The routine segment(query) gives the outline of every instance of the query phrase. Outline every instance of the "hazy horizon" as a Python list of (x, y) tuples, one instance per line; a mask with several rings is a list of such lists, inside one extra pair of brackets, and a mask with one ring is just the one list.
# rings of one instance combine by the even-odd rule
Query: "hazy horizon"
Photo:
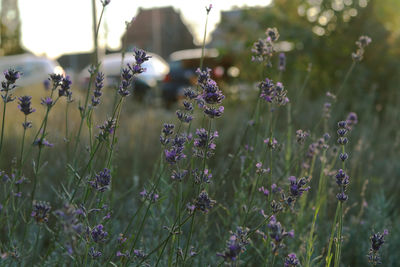
[[(21, 23), (21, 42), (23, 47), (37, 55), (56, 58), (64, 54), (87, 52), (93, 50), (92, 37), (91, 1), (73, 0), (67, 1), (68, 5), (62, 5), (66, 1), (58, 0), (43, 0), (39, 1), (19, 0), (19, 7)], [(129, 21), (136, 15), (139, 8), (147, 8), (170, 6), (181, 13), (184, 22), (192, 33), (196, 43), (202, 39), (206, 15), (205, 7), (211, 3), (213, 7), (209, 17), (208, 32), (208, 37), (219, 21), (221, 11), (231, 9), (236, 6), (238, 7), (265, 6), (271, 3), (271, 0), (251, 0), (247, 1), (235, 0), (228, 2), (222, 0), (218, 1), (184, 1), (172, 0), (167, 2), (160, 0), (153, 0), (138, 4), (134, 1), (126, 0), (112, 0), (110, 4), (106, 7), (99, 36), (99, 46), (117, 50), (120, 46), (120, 40), (125, 28), (125, 21)], [(98, 16), (101, 10), (101, 2), (96, 1)], [(192, 12), (198, 8), (199, 12)], [(41, 17), (36, 10), (40, 10)]]

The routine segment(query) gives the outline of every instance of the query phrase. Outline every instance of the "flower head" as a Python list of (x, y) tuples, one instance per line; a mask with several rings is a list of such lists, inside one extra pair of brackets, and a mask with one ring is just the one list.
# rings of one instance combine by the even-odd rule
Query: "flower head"
[(32, 97), (30, 96), (23, 96), (18, 98), (19, 102), (18, 108), (22, 111), (21, 112), (25, 114), (26, 116), (36, 111), (35, 110), (35, 109), (31, 107), (31, 101)]
[(358, 62), (360, 62), (363, 58), (364, 53), (365, 49), (371, 42), (372, 41), (370, 37), (366, 36), (360, 36), (358, 40), (357, 42), (356, 40), (356, 44), (358, 48), (356, 51), (357, 52), (352, 53), (352, 57), (353, 61)]
[(47, 223), (49, 218), (51, 207), (49, 203), (48, 202), (40, 201), (34, 201), (33, 204), (33, 209), (31, 215), (38, 223)]
[(107, 236), (108, 236), (108, 233), (103, 230), (104, 228), (105, 227), (101, 224), (98, 225), (92, 228), (91, 232), (90, 230), (90, 234), (91, 236), (93, 241), (97, 243), (103, 242), (105, 241)]
[(4, 75), (6, 80), (9, 85), (14, 84), (20, 78), (21, 74), (21, 72), (10, 68), (11, 69), (7, 69), (9, 70), (3, 72)]
[(65, 76), (67, 77), (63, 77), (61, 81), (59, 91), (59, 95), (60, 97), (63, 96), (70, 98), (72, 94), (72, 92), (70, 90), (72, 82), (69, 76)]
[(368, 257), (368, 261), (374, 266), (380, 264), (381, 264), (381, 258), (379, 252), (379, 251), (384, 243), (385, 243), (385, 241), (384, 237), (389, 234), (388, 230), (386, 228), (382, 234), (379, 232), (372, 235), (371, 235), (370, 239), (371, 243), (371, 247), (367, 256)]
[(201, 211), (204, 213), (206, 213), (215, 205), (216, 201), (209, 198), (209, 197), (206, 191), (203, 190), (199, 195), (196, 200), (195, 199), (194, 205), (196, 209)]
[(291, 253), (285, 258), (284, 265), (284, 267), (294, 267), (298, 265), (299, 263), (299, 261), (296, 255), (297, 254)]
[(98, 126), (98, 127), (100, 130), (100, 132), (97, 137), (99, 140), (104, 141), (108, 139), (109, 135), (113, 133), (115, 129), (116, 125), (116, 120), (111, 118), (110, 118), (106, 120), (103, 125)]
[(224, 252), (222, 253), (217, 253), (217, 256), (223, 257), (226, 262), (233, 262), (237, 260), (238, 256), (246, 250), (246, 245), (248, 245), (250, 241), (249, 236), (248, 238), (249, 229), (247, 228), (237, 227), (236, 233), (231, 231), (231, 235), (228, 241), (227, 242), (227, 246)]
[(52, 107), (53, 103), (53, 99), (50, 97), (45, 97), (47, 98), (42, 98), (41, 100), (41, 104), (46, 106), (49, 107), (47, 108)]
[(261, 92), (260, 97), (266, 101), (266, 102), (273, 103), (279, 106), (287, 104), (289, 102), (289, 98), (286, 96), (287, 92), (284, 88), (283, 84), (279, 82), (278, 81), (275, 85), (272, 80), (271, 80), (267, 78), (266, 79), (258, 84), (258, 88), (259, 88)]
[(105, 170), (98, 172), (100, 173), (95, 174), (95, 176), (89, 183), (93, 188), (100, 192), (104, 192), (104, 191), (108, 190), (111, 183), (111, 172), (109, 169), (105, 168), (103, 169)]
[(102, 72), (98, 72), (95, 79), (95, 88), (93, 92), (92, 101), (92, 106), (98, 106), (96, 105), (100, 104), (100, 98), (102, 95), (102, 91), (101, 91), (104, 85), (103, 80), (104, 82), (104, 75)]

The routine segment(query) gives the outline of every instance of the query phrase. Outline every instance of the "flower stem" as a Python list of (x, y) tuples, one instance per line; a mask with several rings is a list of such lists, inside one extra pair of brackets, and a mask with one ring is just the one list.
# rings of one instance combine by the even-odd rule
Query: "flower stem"
[(8, 90), (7, 90), (3, 99), (3, 107), (2, 124), (1, 130), (0, 145), (0, 156), (1, 154), (3, 142), (4, 132), (5, 124), (5, 120), (6, 108), (8, 96)]

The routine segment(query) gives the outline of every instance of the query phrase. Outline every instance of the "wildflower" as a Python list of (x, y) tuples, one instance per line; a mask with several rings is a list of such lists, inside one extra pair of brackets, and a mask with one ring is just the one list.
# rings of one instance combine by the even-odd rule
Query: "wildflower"
[(355, 53), (354, 51), (352, 54), (352, 57), (353, 61), (358, 62), (360, 62), (363, 58), (364, 53), (365, 49), (371, 42), (372, 41), (370, 37), (366, 36), (360, 36), (358, 40), (357, 42), (356, 40), (356, 44), (358, 48)]
[(266, 101), (267, 102), (275, 104), (279, 106), (284, 105), (289, 102), (289, 98), (286, 97), (287, 92), (284, 88), (283, 84), (279, 82), (278, 81), (275, 85), (272, 80), (271, 80), (267, 78), (265, 80), (258, 84), (258, 88), (260, 89), (260, 97)]
[(122, 97), (126, 97), (126, 96), (130, 95), (129, 89), (132, 83), (132, 80), (133, 76), (130, 72), (130, 69), (126, 68), (124, 68), (123, 70), (122, 68), (121, 79), (121, 83), (119, 87), (118, 92)]
[(283, 208), (280, 202), (276, 202), (275, 200), (272, 200), (270, 205), (272, 210), (272, 213), (275, 214), (276, 214), (283, 210)]
[(203, 92), (201, 96), (204, 101), (208, 104), (220, 104), (224, 98), (224, 96), (220, 90), (219, 89), (217, 84), (214, 80), (210, 79), (200, 84), (203, 90)]
[(193, 119), (193, 118), (190, 114), (184, 113), (179, 110), (175, 112), (177, 113), (176, 114), (179, 120), (184, 123), (188, 123), (192, 121)]
[(224, 111), (224, 107), (223, 106), (217, 107), (219, 108), (205, 106), (204, 109), (204, 113), (210, 117), (211, 118), (216, 118), (221, 117)]
[(124, 253), (120, 252), (122, 251), (117, 251), (116, 254), (117, 257), (129, 257), (129, 252), (127, 251)]
[(298, 198), (304, 193), (302, 192), (308, 191), (310, 188), (310, 186), (304, 187), (307, 183), (308, 182), (306, 178), (304, 178), (304, 177), (297, 180), (298, 179), (294, 176), (291, 176), (287, 179), (290, 181), (289, 192), (289, 196), (286, 200), (289, 205), (291, 204)]
[(275, 184), (272, 184), (271, 187), (272, 193), (278, 193), (282, 191), (282, 189)]
[(202, 173), (197, 169), (196, 169), (192, 171), (194, 178), (195, 183), (197, 184), (206, 183), (210, 183), (212, 176), (211, 172), (207, 169), (204, 169), (203, 173)]
[(184, 135), (180, 135), (180, 136), (177, 135), (172, 141), (172, 145), (169, 149), (165, 149), (164, 151), (165, 157), (167, 162), (172, 165), (175, 164), (179, 161), (187, 156), (183, 153), (184, 149), (184, 143), (185, 145), (187, 139)]
[(100, 224), (92, 228), (91, 232), (90, 230), (90, 234), (91, 236), (93, 241), (97, 243), (103, 242), (105, 241), (108, 234), (107, 232), (103, 231), (104, 228), (102, 224)]
[(331, 117), (331, 106), (332, 106), (330, 102), (326, 102), (325, 104), (324, 102), (323, 113), (323, 118), (328, 119)]
[(82, 211), (75, 206), (71, 204), (65, 204), (62, 209), (58, 210), (54, 212), (58, 219), (60, 220), (63, 227), (64, 231), (67, 235), (75, 234), (80, 234), (83, 230), (83, 225), (79, 220), (79, 216), (81, 215)]
[(194, 210), (195, 212), (196, 206), (190, 203), (187, 203), (186, 206), (186, 210), (187, 210), (189, 214), (193, 214)]
[(50, 83), (49, 79), (46, 79), (43, 81), (43, 85), (45, 90), (49, 90), (50, 88)]
[(38, 145), (40, 147), (53, 147), (54, 145), (49, 142), (49, 141), (44, 138), (39, 138), (35, 140), (33, 144), (36, 145)]
[(299, 264), (299, 260), (297, 258), (296, 254), (292, 253), (290, 253), (285, 259), (284, 263), (284, 267), (294, 267), (298, 265)]
[(100, 104), (100, 97), (102, 96), (102, 92), (101, 91), (104, 85), (103, 80), (104, 82), (104, 75), (102, 72), (98, 72), (95, 79), (95, 88), (93, 92), (92, 101), (92, 106), (98, 106), (96, 105)]
[(185, 101), (183, 101), (183, 104), (186, 111), (192, 111), (193, 110), (193, 106), (192, 103)]
[(116, 120), (111, 118), (110, 118), (106, 120), (103, 125), (97, 127), (100, 129), (100, 132), (97, 137), (100, 141), (103, 141), (108, 139), (108, 136), (114, 132), (116, 125)]
[(164, 124), (163, 127), (162, 131), (165, 136), (168, 136), (173, 134), (173, 130), (175, 126), (172, 124)]
[(354, 125), (356, 125), (358, 122), (358, 117), (356, 113), (352, 112), (350, 112), (347, 117), (346, 120), (346, 129), (349, 131), (351, 131)]
[(245, 247), (249, 244), (250, 240), (248, 237), (249, 229), (247, 228), (238, 227), (236, 231), (237, 232), (231, 232), (231, 236), (227, 242), (227, 247), (223, 253), (217, 253), (217, 256), (223, 257), (225, 261), (229, 262), (233, 262), (237, 260), (238, 256), (245, 251)]
[[(336, 182), (338, 185), (340, 189), (340, 191), (336, 196), (339, 201), (345, 201), (349, 198), (348, 197), (345, 193), (347, 185), (349, 184), (349, 177), (350, 176), (346, 175), (345, 170), (339, 169), (336, 175)], [(344, 151), (344, 145), (346, 145), (348, 141), (348, 139), (344, 136), (346, 135), (348, 131), (346, 127), (347, 127), (347, 122), (345, 121), (341, 121), (339, 122), (338, 123), (338, 128), (337, 132), (339, 137), (338, 139), (338, 143), (343, 147), (343, 152), (341, 153), (340, 154), (340, 158), (343, 162), (348, 158), (348, 154)]]
[(104, 170), (99, 172), (98, 174), (95, 174), (95, 177), (89, 183), (93, 188), (100, 192), (104, 192), (104, 191), (108, 190), (111, 183), (111, 173), (109, 169), (105, 168), (104, 169)]
[(102, 256), (102, 252), (101, 251), (97, 251), (93, 248), (95, 247), (91, 247), (88, 253), (88, 254), (92, 259), (96, 259)]
[(137, 258), (142, 259), (146, 257), (147, 255), (141, 250), (136, 249), (133, 251), (133, 255)]
[[(139, 66), (150, 59), (151, 57), (152, 56), (148, 56), (144, 50), (139, 49), (135, 48), (134, 51), (135, 55), (136, 65), (140, 65)], [(140, 71), (139, 73), (141, 73)]]
[(302, 144), (304, 144), (305, 140), (309, 135), (309, 132), (301, 130), (302, 129), (300, 129), (296, 131), (296, 139), (297, 143)]
[(278, 68), (281, 72), (285, 71), (286, 67), (286, 58), (285, 53), (280, 53), (279, 56), (279, 68)]
[(53, 89), (51, 90), (54, 90), (59, 86), (61, 85), (63, 77), (61, 74), (57, 74), (53, 73), (54, 74), (50, 74), (49, 81), (51, 81), (53, 85)]
[(207, 14), (208, 15), (212, 8), (213, 7), (211, 3), (207, 8), (206, 6), (206, 10)]
[(268, 148), (273, 149), (271, 150), (275, 150), (278, 146), (278, 141), (274, 138), (268, 138), (264, 140), (264, 143), (267, 144)]
[(101, 2), (103, 6), (104, 7), (108, 5), (111, 1), (112, 0), (101, 0)]
[(267, 28), (266, 33), (267, 37), (269, 37), (271, 41), (275, 42), (276, 41), (278, 40), (280, 35), (279, 34), (278, 30), (275, 28)]
[(48, 202), (40, 201), (34, 201), (33, 204), (33, 210), (31, 214), (31, 218), (32, 217), (39, 223), (47, 223), (49, 218), (51, 207), (49, 203)]
[(18, 71), (10, 68), (6, 71), (3, 72), (4, 75), (7, 83), (9, 85), (15, 84), (16, 82), (20, 77), (21, 76), (21, 72)]
[(270, 170), (271, 169), (267, 168), (268, 169), (262, 168), (262, 164), (263, 163), (260, 162), (256, 163), (256, 174), (260, 175), (270, 172)]
[(200, 129), (197, 129), (196, 132), (197, 138), (194, 139), (194, 141), (193, 146), (194, 144), (193, 152), (195, 156), (203, 158), (205, 157), (210, 158), (213, 154), (214, 149), (215, 151), (216, 146), (215, 142), (214, 144), (215, 139), (219, 137), (217, 130), (212, 133), (213, 132), (209, 132), (203, 128)]
[(272, 57), (272, 47), (268, 46), (266, 40), (262, 39), (260, 39), (254, 43), (252, 48), (251, 51), (254, 55), (252, 57), (252, 61), (261, 62), (263, 62), (267, 56), (267, 55), (271, 55)]
[(203, 213), (207, 213), (214, 205), (217, 202), (214, 200), (210, 199), (206, 191), (203, 190), (196, 199), (194, 204), (195, 208), (203, 212)]
[(271, 59), (275, 51), (273, 43), (279, 39), (279, 33), (277, 29), (275, 28), (268, 28), (266, 31), (266, 36), (268, 36), (264, 39), (260, 39), (256, 42), (253, 44), (253, 48), (251, 50), (252, 54), (253, 52), (252, 61), (261, 62), (266, 62), (266, 65), (270, 67), (272, 66), (271, 61)]
[(201, 89), (202, 89), (202, 93), (196, 97), (199, 107), (203, 109), (203, 112), (211, 118), (220, 117), (224, 110), (224, 106), (216, 106), (220, 105), (225, 97), (222, 93), (217, 84), (210, 76), (210, 72), (211, 70), (207, 68), (206, 70), (201, 70), (197, 68), (196, 73), (198, 76), (198, 83)]
[(186, 157), (185, 153), (184, 155), (183, 152), (183, 147), (172, 147), (171, 149), (167, 149), (164, 151), (166, 160), (169, 164), (175, 164), (180, 160)]
[(22, 111), (21, 112), (25, 114), (25, 116), (26, 116), (34, 112), (35, 112), (35, 108), (34, 110), (31, 106), (31, 101), (32, 97), (30, 96), (23, 96), (18, 98), (19, 102), (18, 108)]
[(198, 94), (191, 88), (188, 88), (184, 89), (184, 96), (188, 99), (192, 100), (196, 98), (197, 96), (198, 98)]
[(173, 130), (175, 126), (173, 124), (169, 124), (165, 123), (163, 126), (162, 133), (160, 136), (160, 143), (165, 146), (165, 145), (169, 144), (170, 140), (168, 137), (169, 136), (173, 134)]
[(265, 195), (263, 196), (268, 196), (269, 194), (269, 190), (265, 188), (264, 187), (263, 185), (262, 187), (258, 188), (258, 191), (263, 193)]
[(144, 201), (146, 200), (150, 200), (151, 202), (155, 202), (159, 199), (159, 195), (153, 191), (148, 193), (146, 189), (142, 189), (144, 190), (139, 193), (140, 195)]
[(63, 77), (60, 84), (59, 93), (59, 97), (64, 96), (69, 97), (67, 98), (71, 97), (72, 93), (70, 90), (70, 89), (72, 82), (69, 76), (65, 76), (67, 77)]
[(179, 181), (182, 181), (187, 174), (188, 172), (187, 170), (175, 171), (175, 170), (172, 172), (171, 179)]
[(383, 234), (379, 233), (379, 232), (374, 234), (370, 237), (371, 243), (371, 247), (367, 256), (368, 257), (368, 261), (374, 266), (381, 264), (381, 258), (379, 254), (379, 251), (381, 247), (385, 242), (384, 237), (389, 234), (388, 230), (386, 229), (385, 229)]
[(45, 97), (47, 98), (42, 98), (41, 100), (41, 104), (47, 106), (48, 108), (52, 107), (53, 103), (53, 101), (51, 97)]
[(122, 233), (120, 233), (118, 239), (117, 239), (119, 244), (122, 244), (126, 242), (127, 240), (127, 238), (123, 236), (125, 235)]
[(339, 156), (342, 161), (344, 161), (348, 158), (348, 154), (346, 153), (340, 153), (340, 156)]
[(286, 232), (280, 223), (276, 219), (275, 215), (272, 215), (270, 220), (267, 226), (270, 230), (269, 235), (272, 239), (271, 244), (273, 251), (275, 255), (277, 254), (277, 250), (284, 247), (283, 240), (284, 238), (288, 236), (290, 237), (294, 237), (294, 231), (292, 230), (288, 232)]

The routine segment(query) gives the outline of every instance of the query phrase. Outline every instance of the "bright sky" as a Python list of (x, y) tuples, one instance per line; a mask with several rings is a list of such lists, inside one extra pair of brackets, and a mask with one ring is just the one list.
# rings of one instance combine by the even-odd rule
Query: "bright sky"
[[(50, 57), (55, 58), (62, 54), (65, 54), (84, 51), (89, 51), (93, 48), (92, 41), (92, 33), (91, 0), (19, 0), (20, 15), (22, 23), (22, 43), (24, 47), (38, 55), (46, 55)], [(173, 6), (176, 10), (180, 10), (184, 21), (190, 28), (198, 40), (201, 40), (203, 33), (206, 13), (204, 8), (211, 3), (214, 6), (210, 13), (208, 31), (209, 33), (214, 29), (220, 18), (220, 10), (228, 10), (235, 6), (241, 7), (246, 6), (265, 6), (270, 4), (271, 0), (183, 0), (149, 0), (145, 1), (125, 0), (111, 0), (111, 3), (107, 6), (100, 34), (100, 44), (104, 46), (107, 41), (108, 46), (114, 49), (120, 47), (120, 40), (125, 28), (125, 21), (130, 21), (136, 14), (139, 7), (146, 8), (166, 6)], [(97, 6), (97, 10), (100, 14), (101, 6), (100, 0), (96, 0)], [(105, 28), (108, 33), (106, 39)]]

